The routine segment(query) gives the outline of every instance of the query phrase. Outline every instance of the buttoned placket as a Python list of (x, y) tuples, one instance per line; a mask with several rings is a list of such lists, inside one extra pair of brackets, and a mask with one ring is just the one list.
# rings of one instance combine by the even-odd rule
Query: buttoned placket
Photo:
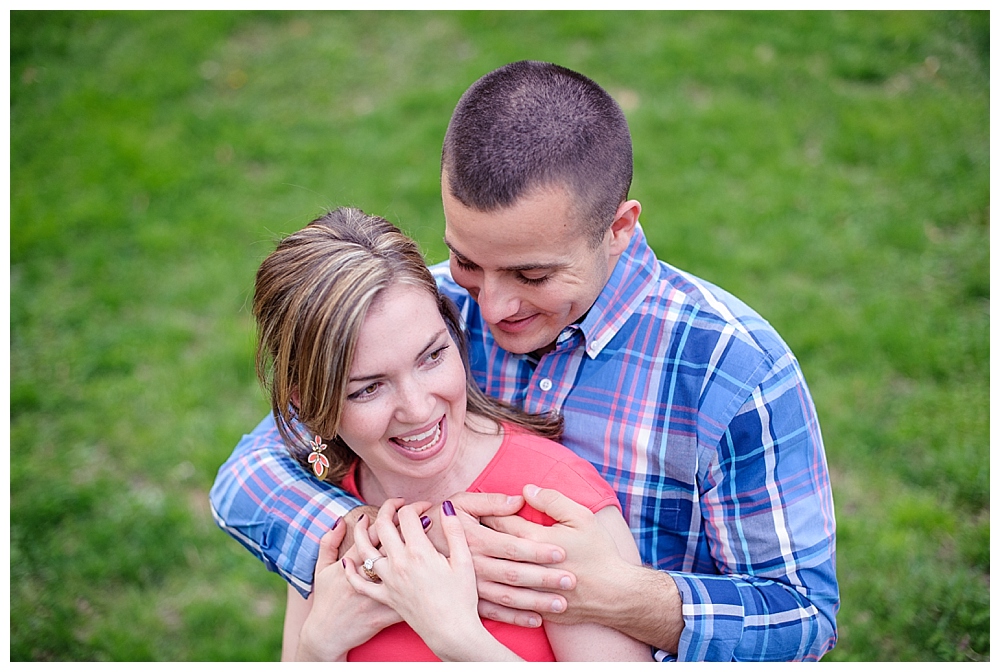
[(581, 360), (585, 353), (584, 348), (580, 347), (583, 336), (577, 325), (571, 325), (563, 329), (556, 341), (556, 346), (552, 351), (545, 354), (536, 362), (525, 392), (524, 410), (533, 413), (542, 413), (554, 410), (560, 412), (567, 397), (573, 386)]

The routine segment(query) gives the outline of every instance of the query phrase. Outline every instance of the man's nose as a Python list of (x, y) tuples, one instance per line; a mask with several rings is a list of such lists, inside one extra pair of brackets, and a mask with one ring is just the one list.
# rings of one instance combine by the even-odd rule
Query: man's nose
[(516, 314), (519, 308), (519, 302), (515, 292), (510, 288), (510, 283), (501, 278), (486, 273), (483, 278), (478, 295), (476, 299), (484, 319), (487, 323), (495, 324)]

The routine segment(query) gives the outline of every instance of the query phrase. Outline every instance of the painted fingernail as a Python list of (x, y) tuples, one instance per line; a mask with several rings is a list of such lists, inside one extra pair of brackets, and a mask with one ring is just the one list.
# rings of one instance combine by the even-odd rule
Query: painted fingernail
[(442, 508), (445, 514), (449, 516), (455, 516), (455, 511), (453, 505), (449, 500), (445, 500), (442, 504)]
[(572, 582), (570, 578), (565, 576), (560, 579), (559, 584), (561, 588), (567, 590), (572, 587)]
[(553, 551), (552, 556), (552, 561), (556, 563), (563, 562), (564, 558), (563, 554), (559, 551)]
[(426, 516), (421, 516), (420, 521), (424, 530), (425, 530), (430, 526), (432, 522), (430, 518)]
[(564, 610), (563, 603), (559, 600), (553, 600), (551, 607), (551, 611), (555, 613), (560, 613)]
[(533, 628), (535, 627), (539, 627), (540, 623), (540, 620), (534, 617), (530, 617), (528, 621), (528, 625)]
[(540, 488), (534, 485), (528, 485), (525, 489), (526, 493), (531, 496), (536, 496), (540, 490)]

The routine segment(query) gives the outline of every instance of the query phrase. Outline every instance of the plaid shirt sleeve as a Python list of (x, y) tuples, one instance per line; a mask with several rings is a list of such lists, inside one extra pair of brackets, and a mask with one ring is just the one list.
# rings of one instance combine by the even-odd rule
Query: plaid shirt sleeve
[(361, 503), (335, 486), (318, 480), (298, 464), (287, 452), (273, 418), (270, 414), (250, 434), (243, 437), (230, 457), (220, 468), (209, 497), (212, 511), (218, 525), (262, 561), (268, 570), (278, 573), (305, 597), (310, 594), (320, 538), (347, 512)]
[[(833, 501), (817, 418), (796, 360), (789, 355), (774, 363), (729, 424), (715, 450), (704, 449), (700, 458), (699, 487), (708, 545), (719, 574), (670, 572), (682, 596), (684, 625), (677, 659), (681, 660), (817, 660), (836, 643), (836, 615), (839, 608), (839, 592), (835, 571), (835, 545)], [(670, 659), (661, 652), (657, 658)]]

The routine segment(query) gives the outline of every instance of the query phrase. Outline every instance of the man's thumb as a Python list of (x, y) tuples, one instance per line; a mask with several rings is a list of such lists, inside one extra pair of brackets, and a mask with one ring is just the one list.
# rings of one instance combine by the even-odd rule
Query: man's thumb
[(463, 512), (477, 519), (486, 516), (504, 516), (516, 514), (522, 507), (524, 502), (521, 496), (515, 495), (510, 496), (499, 493), (476, 493), (464, 492), (457, 494), (450, 498), (455, 510)]
[(591, 513), (588, 509), (555, 490), (540, 488), (532, 484), (526, 484), (523, 489), (525, 500), (531, 507), (549, 516), (559, 523), (569, 524)]

